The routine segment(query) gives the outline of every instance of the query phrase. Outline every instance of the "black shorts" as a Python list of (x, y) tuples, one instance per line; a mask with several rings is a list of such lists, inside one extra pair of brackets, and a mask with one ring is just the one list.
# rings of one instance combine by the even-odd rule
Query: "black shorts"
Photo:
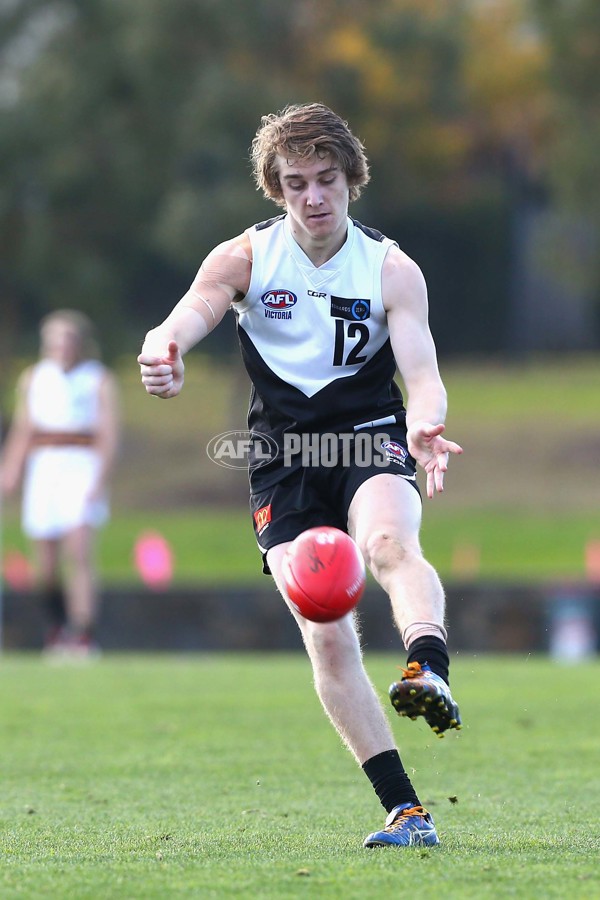
[(271, 574), (265, 559), (267, 551), (278, 544), (291, 541), (308, 528), (327, 525), (347, 531), (348, 511), (353, 497), (359, 487), (373, 476), (384, 473), (402, 476), (420, 493), (416, 478), (416, 462), (408, 452), (405, 438), (406, 430), (401, 426), (386, 426), (384, 435), (382, 428), (360, 430), (361, 439), (380, 438), (381, 453), (371, 459), (361, 453), (361, 445), (353, 441), (338, 449), (337, 462), (333, 465), (330, 459), (320, 464), (310, 464), (294, 469), (280, 481), (265, 489), (251, 492), (250, 505), (257, 543), (263, 555), (263, 573)]

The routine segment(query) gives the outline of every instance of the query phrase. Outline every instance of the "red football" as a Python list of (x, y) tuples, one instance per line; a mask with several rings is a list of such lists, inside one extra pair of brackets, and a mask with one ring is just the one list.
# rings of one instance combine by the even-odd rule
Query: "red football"
[(356, 606), (362, 596), (366, 581), (364, 560), (356, 544), (348, 534), (334, 527), (322, 526), (305, 530), (290, 545), (283, 559), (282, 572), (289, 598), (298, 611), (307, 619), (317, 622), (326, 622), (339, 619)]

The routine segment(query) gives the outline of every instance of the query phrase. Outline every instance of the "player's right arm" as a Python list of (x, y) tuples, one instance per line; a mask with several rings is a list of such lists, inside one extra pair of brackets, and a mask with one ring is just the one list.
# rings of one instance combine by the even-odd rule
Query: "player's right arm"
[(33, 426), (29, 417), (27, 398), (33, 370), (28, 369), (23, 372), (18, 381), (16, 406), (12, 422), (7, 436), (0, 466), (0, 486), (4, 494), (9, 495), (16, 491), (20, 484), (22, 478), (25, 462), (31, 446), (31, 440), (33, 433)]
[(233, 302), (245, 296), (249, 288), (252, 263), (251, 245), (248, 236), (243, 234), (219, 245), (210, 252), (202, 264), (190, 288), (162, 324), (148, 332), (138, 359), (143, 383), (148, 393), (166, 399), (176, 396), (182, 389), (184, 378), (183, 355), (208, 335), (218, 325)]

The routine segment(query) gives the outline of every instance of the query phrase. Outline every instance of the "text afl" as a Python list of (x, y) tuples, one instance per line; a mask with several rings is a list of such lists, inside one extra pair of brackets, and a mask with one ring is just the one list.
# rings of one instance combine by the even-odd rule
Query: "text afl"
[(290, 310), (297, 302), (297, 296), (290, 291), (277, 289), (279, 290), (270, 290), (261, 296), (261, 302), (267, 309), (281, 312)]

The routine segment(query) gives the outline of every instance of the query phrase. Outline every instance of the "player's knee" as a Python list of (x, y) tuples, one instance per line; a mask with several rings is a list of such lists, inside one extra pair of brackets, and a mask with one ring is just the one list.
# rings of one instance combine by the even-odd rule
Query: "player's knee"
[(404, 541), (391, 530), (376, 530), (369, 535), (361, 548), (367, 564), (373, 571), (389, 570), (399, 565), (422, 557), (419, 545), (416, 541)]
[(327, 660), (328, 664), (335, 666), (348, 658), (360, 654), (360, 647), (358, 637), (353, 624), (352, 613), (337, 621), (325, 623), (306, 622), (304, 630), (304, 639), (309, 655), (312, 659)]

